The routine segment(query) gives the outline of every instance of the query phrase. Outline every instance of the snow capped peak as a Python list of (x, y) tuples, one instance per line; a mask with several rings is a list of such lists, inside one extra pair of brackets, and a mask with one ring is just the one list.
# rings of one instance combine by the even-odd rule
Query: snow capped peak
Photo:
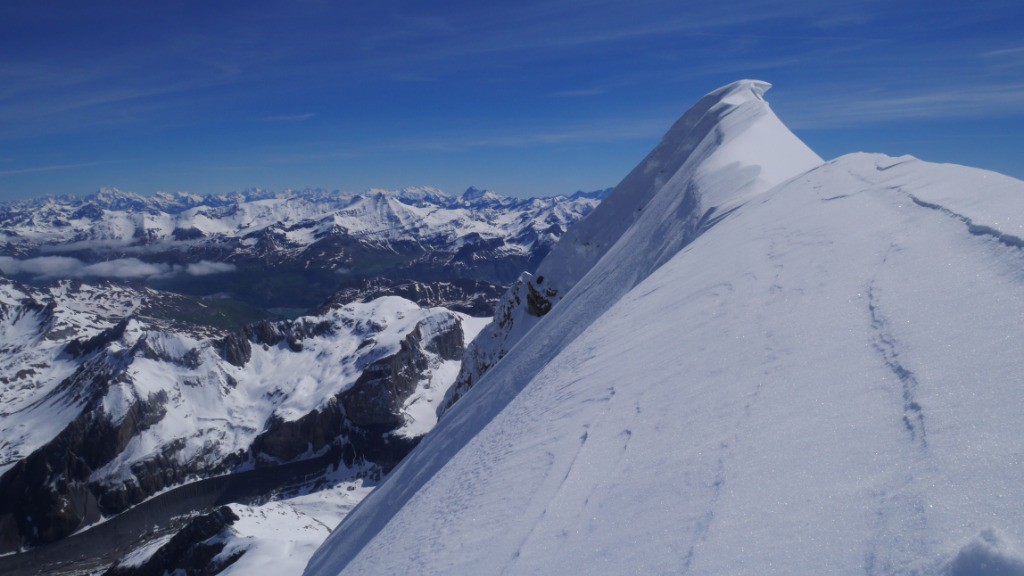
[(491, 205), (512, 202), (515, 200), (487, 189), (481, 189), (471, 186), (461, 195), (461, 199), (465, 202), (471, 205)]
[(712, 97), (722, 100), (731, 100), (737, 104), (745, 100), (751, 99), (764, 101), (764, 94), (771, 89), (772, 84), (766, 81), (750, 79), (742, 79), (721, 87), (709, 93), (706, 97)]
[[(823, 160), (790, 132), (774, 114), (763, 97), (770, 83), (752, 80), (742, 80), (717, 89), (701, 99), (674, 124), (658, 145), (608, 196), (585, 221), (571, 229), (542, 264), (537, 275), (557, 279), (557, 289), (565, 291), (586, 274), (629, 228), (634, 228), (647, 239), (635, 249), (655, 257), (649, 270), (690, 240), (697, 231), (702, 216), (727, 209), (727, 204), (738, 202), (821, 164)], [(666, 244), (662, 250), (648, 250), (643, 247)]]
[(462, 200), (471, 201), (481, 198), (490, 192), (488, 190), (476, 188), (475, 186), (470, 186), (461, 196)]
[(121, 190), (114, 187), (103, 187), (96, 192), (84, 198), (86, 202), (94, 202), (104, 208), (117, 210), (132, 209), (146, 206), (147, 199), (135, 193)]

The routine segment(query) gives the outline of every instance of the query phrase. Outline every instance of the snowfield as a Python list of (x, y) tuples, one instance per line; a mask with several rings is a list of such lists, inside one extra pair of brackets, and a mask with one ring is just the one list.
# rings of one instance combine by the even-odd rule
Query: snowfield
[(513, 299), (476, 343), (491, 348), (458, 402), (392, 474), (343, 520), (308, 564), (305, 574), (849, 574), (1024, 575), (1024, 385), (1024, 181), (959, 166), (859, 153), (823, 163), (780, 123), (763, 100), (766, 83), (741, 81), (711, 93), (676, 124), (661, 143), (586, 220), (567, 234), (542, 264), (530, 287), (553, 290), (551, 311), (539, 318)]

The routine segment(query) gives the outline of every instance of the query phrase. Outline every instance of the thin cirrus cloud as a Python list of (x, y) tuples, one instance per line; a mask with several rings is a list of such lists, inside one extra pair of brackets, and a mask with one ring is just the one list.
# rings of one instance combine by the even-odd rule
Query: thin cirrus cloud
[(664, 133), (666, 123), (672, 119), (664, 117), (630, 117), (611, 120), (597, 125), (566, 125), (549, 129), (523, 130), (472, 134), (442, 135), (432, 139), (398, 140), (376, 146), (374, 151), (456, 151), (480, 149), (494, 149), (527, 148), (536, 146), (618, 142), (655, 139)]
[(302, 113), (304, 114), (280, 115), (268, 116), (263, 118), (263, 122), (299, 122), (307, 120), (316, 116), (316, 113)]
[(787, 107), (785, 118), (790, 126), (797, 129), (814, 129), (833, 128), (871, 123), (936, 118), (974, 118), (992, 115), (995, 109), (1002, 114), (1024, 114), (1024, 83), (993, 83), (970, 86), (938, 86), (895, 93), (888, 93), (866, 88), (861, 91), (852, 91), (835, 94), (816, 94), (815, 98), (793, 103)]
[(1001, 49), (988, 51), (981, 54), (981, 56), (987, 58), (1018, 57), (1024, 57), (1024, 46), (1018, 47)]
[(606, 89), (596, 88), (588, 89), (565, 90), (549, 93), (549, 97), (560, 98), (570, 98), (596, 96), (606, 93)]
[[(46, 172), (70, 170), (95, 166), (110, 163), (108, 162), (85, 162), (83, 163), (62, 164), (46, 166), (40, 166), (25, 168), (6, 170), (0, 170), (0, 176)], [(0, 160), (1, 163), (5, 160)]]
[(136, 279), (156, 279), (167, 278), (183, 274), (194, 276), (202, 276), (235, 271), (237, 266), (228, 263), (205, 261), (183, 265), (145, 262), (136, 258), (123, 258), (92, 263), (86, 263), (76, 258), (63, 256), (44, 256), (22, 260), (0, 255), (0, 270), (11, 276), (24, 275), (39, 280), (49, 280), (61, 278), (107, 278), (123, 280)]

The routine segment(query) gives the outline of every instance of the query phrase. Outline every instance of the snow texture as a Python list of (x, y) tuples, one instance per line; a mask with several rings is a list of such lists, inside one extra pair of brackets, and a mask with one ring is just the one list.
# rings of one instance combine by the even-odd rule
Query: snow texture
[[(537, 275), (562, 275), (564, 295), (448, 413), (410, 456), (342, 522), (308, 564), (306, 574), (841, 574), (1022, 574), (1024, 531), (1024, 421), (1021, 417), (1024, 327), (1024, 183), (991, 172), (859, 153), (819, 165), (762, 103), (763, 82), (740, 82), (714, 92), (683, 117), (662, 143), (544, 263)], [(692, 141), (691, 153), (654, 162), (674, 142)]]

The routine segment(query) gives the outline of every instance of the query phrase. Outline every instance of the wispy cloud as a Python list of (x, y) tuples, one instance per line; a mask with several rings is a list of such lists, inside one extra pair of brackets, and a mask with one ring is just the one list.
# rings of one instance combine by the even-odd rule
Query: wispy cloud
[(305, 113), (301, 114), (269, 116), (263, 118), (263, 121), (268, 122), (299, 122), (307, 120), (316, 116), (316, 113)]
[(896, 93), (874, 89), (853, 90), (831, 95), (814, 94), (814, 98), (787, 105), (793, 111), (786, 114), (787, 123), (795, 128), (811, 129), (841, 127), (860, 124), (915, 119), (942, 118), (975, 118), (1024, 114), (1024, 83), (993, 83), (968, 86), (940, 86)]
[(92, 263), (86, 263), (76, 258), (61, 256), (45, 256), (21, 260), (6, 256), (0, 256), (0, 270), (11, 275), (26, 275), (41, 280), (96, 277), (103, 278), (130, 279), (165, 278), (181, 274), (200, 276), (234, 271), (236, 268), (234, 264), (206, 261), (185, 265), (172, 265), (164, 263), (148, 263), (135, 258), (124, 258)]
[(208, 275), (235, 271), (237, 267), (234, 264), (228, 263), (208, 261), (199, 261), (201, 262), (188, 264), (185, 268), (185, 273), (194, 276), (204, 276)]
[(275, 154), (265, 161), (277, 164), (284, 164), (319, 160), (346, 159), (356, 158), (360, 155), (350, 150), (326, 150), (322, 151)]
[[(92, 162), (82, 163), (64, 164), (34, 167), (17, 169), (5, 170), (0, 171), (0, 176), (35, 173), (69, 170), (101, 165), (111, 163), (108, 161), (102, 162)], [(0, 160), (0, 162), (10, 162), (5, 160)]]
[(646, 118), (644, 119), (621, 119), (602, 122), (597, 125), (586, 125), (568, 126), (552, 130), (523, 131), (507, 134), (480, 136), (454, 137), (396, 143), (391, 147), (411, 149), (455, 151), (482, 148), (509, 148), (548, 145), (622, 141), (657, 138), (663, 134), (670, 120), (666, 118)]
[(988, 51), (981, 54), (982, 57), (987, 58), (996, 58), (1009, 56), (1013, 57), (1024, 56), (1024, 47), (1014, 47), (1016, 48), (1011, 48)]
[(558, 91), (547, 94), (549, 97), (560, 98), (565, 98), (588, 97), (604, 94), (607, 90), (599, 88), (593, 88), (589, 89), (582, 89)]

